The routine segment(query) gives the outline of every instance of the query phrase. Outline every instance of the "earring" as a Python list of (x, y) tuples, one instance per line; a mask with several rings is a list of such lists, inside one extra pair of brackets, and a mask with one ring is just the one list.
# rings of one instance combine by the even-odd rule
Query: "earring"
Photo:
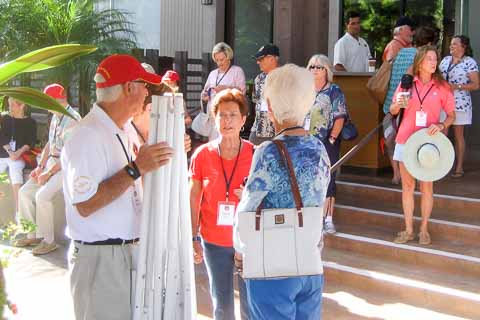
[(245, 128), (243, 125), (240, 131), (240, 132), (244, 132)]

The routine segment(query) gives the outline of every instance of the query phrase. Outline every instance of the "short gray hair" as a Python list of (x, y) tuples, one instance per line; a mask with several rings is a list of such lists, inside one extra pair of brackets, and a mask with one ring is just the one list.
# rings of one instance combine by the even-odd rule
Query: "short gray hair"
[(213, 47), (212, 52), (212, 58), (215, 63), (215, 54), (223, 52), (227, 58), (227, 59), (232, 60), (233, 58), (233, 49), (227, 44), (223, 42), (219, 42)]
[(327, 78), (328, 82), (332, 82), (333, 80), (333, 66), (327, 56), (322, 54), (314, 54), (309, 60), (307, 65), (307, 69), (310, 70), (310, 66), (314, 65), (319, 64), (325, 67), (327, 71)]
[(314, 82), (313, 75), (304, 68), (291, 64), (287, 64), (275, 69), (268, 74), (265, 85), (264, 93), (265, 97), (269, 100), (274, 118), (280, 123), (287, 121), (292, 121), (297, 124), (302, 125), (306, 115), (314, 103), (315, 97)]
[[(110, 87), (101, 88), (97, 88), (96, 91), (96, 101), (99, 102), (113, 102), (117, 100), (120, 96), (122, 92), (122, 86), (120, 83), (119, 85), (115, 85)], [(97, 73), (94, 77), (94, 81), (97, 83), (101, 83), (106, 81), (106, 80), (101, 74)]]
[(393, 34), (394, 36), (399, 34), (403, 26), (397, 26), (399, 27), (395, 27), (393, 31)]

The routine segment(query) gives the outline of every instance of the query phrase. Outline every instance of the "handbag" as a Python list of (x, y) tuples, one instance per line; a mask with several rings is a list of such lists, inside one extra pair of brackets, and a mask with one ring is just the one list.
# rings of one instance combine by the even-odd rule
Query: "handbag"
[(358, 136), (358, 131), (356, 127), (353, 123), (349, 117), (348, 117), (343, 127), (341, 132), (341, 136), (342, 140), (350, 141), (356, 139)]
[(209, 136), (213, 128), (213, 125), (208, 114), (206, 110), (204, 110), (204, 104), (202, 100), (200, 100), (201, 108), (201, 110), (199, 114), (197, 114), (193, 120), (191, 126), (192, 130), (201, 135), (206, 137), (210, 137)]
[(37, 147), (35, 147), (31, 149), (22, 153), (20, 157), (24, 161), (27, 168), (33, 169), (37, 167), (37, 157), (42, 151), (42, 149)]
[(392, 70), (393, 60), (387, 60), (389, 61), (384, 61), (379, 69), (368, 81), (366, 86), (368, 91), (374, 100), (378, 103), (383, 105), (386, 97), (389, 85)]
[(273, 140), (279, 151), (288, 170), (293, 197), (295, 201), (295, 208), (269, 209), (262, 209), (262, 202), (254, 212), (238, 212), (236, 218), (236, 229), (240, 242), (244, 244), (243, 261), (243, 278), (266, 278), (289, 277), (323, 274), (323, 268), (321, 259), (323, 218), (323, 207), (303, 207), (303, 204), (290, 156), (285, 146), (281, 141)]

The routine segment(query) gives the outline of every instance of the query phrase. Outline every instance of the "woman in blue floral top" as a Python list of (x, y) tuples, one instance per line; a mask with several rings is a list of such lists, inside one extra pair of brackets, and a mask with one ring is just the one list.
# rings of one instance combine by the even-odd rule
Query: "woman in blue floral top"
[[(462, 35), (457, 35), (452, 38), (450, 46), (450, 55), (445, 57), (441, 62), (439, 68), (444, 78), (450, 85), (454, 93), (455, 101), (455, 120), (453, 127), (455, 142), (456, 166), (452, 177), (457, 178), (462, 178), (464, 173), (463, 166), (465, 151), (464, 126), (472, 124), (472, 102), (470, 92), (479, 89), (479, 69), (476, 61), (472, 58), (473, 54), (469, 38)], [(446, 117), (443, 114), (441, 121)]]
[[(318, 54), (311, 57), (307, 66), (314, 77), (316, 96), (315, 101), (305, 121), (305, 129), (322, 142), (326, 148), (330, 161), (332, 165), (339, 160), (340, 150), (340, 136), (343, 126), (348, 115), (344, 94), (336, 84), (332, 83), (333, 75), (333, 68), (327, 56)], [(335, 173), (332, 173), (326, 196), (325, 213), (324, 231), (332, 234), (336, 232), (333, 222), (333, 215), (336, 192)]]
[[(268, 75), (265, 88), (265, 95), (276, 133), (275, 139), (282, 141), (285, 145), (292, 160), (304, 207), (319, 207), (323, 206), (330, 175), (330, 163), (324, 146), (318, 139), (308, 134), (302, 125), (306, 115), (314, 100), (313, 77), (304, 69), (294, 65), (288, 64), (273, 71)], [(266, 279), (247, 279), (246, 281), (251, 319), (320, 319), (323, 281), (322, 269), (317, 275)], [(263, 209), (276, 208), (294, 208), (295, 205), (287, 172), (276, 146), (271, 141), (263, 143), (256, 149), (247, 183), (237, 210), (239, 217), (244, 212), (255, 211), (263, 200)], [(239, 238), (237, 232), (234, 232), (234, 247), (241, 254), (244, 249), (244, 245)], [(318, 247), (322, 250), (323, 244), (319, 242)]]

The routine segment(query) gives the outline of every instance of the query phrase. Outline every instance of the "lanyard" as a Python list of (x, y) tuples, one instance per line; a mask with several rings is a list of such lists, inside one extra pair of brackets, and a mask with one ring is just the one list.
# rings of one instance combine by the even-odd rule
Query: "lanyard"
[(449, 64), (447, 68), (446, 76), (446, 80), (447, 82), (449, 81), (450, 73), (453, 69), (461, 63), (461, 61), (455, 64), (453, 64), (453, 57), (452, 57)]
[(231, 64), (228, 69), (226, 71), (219, 80), (218, 78), (220, 73), (219, 72), (218, 70), (216, 80), (215, 82), (217, 87), (220, 84), (223, 79), (230, 69), (231, 68)]
[(432, 83), (432, 86), (431, 86), (423, 97), (424, 98), (421, 98), (418, 90), (416, 84), (414, 84), (414, 85), (418, 98), (420, 102), (420, 109), (423, 110), (423, 103), (430, 92), (434, 85)]
[(228, 203), (229, 199), (229, 193), (230, 187), (238, 162), (242, 145), (242, 141), (240, 139), (240, 143), (238, 153), (236, 157), (235, 163), (231, 174), (229, 179), (227, 181), (227, 175), (224, 167), (223, 160), (221, 156), (220, 148), (220, 144), (218, 147), (218, 152), (221, 162), (222, 169), (226, 185), (226, 200)]
[(56, 145), (57, 137), (57, 130), (58, 128), (61, 124), (63, 120), (64, 116), (63, 113), (62, 115), (56, 124), (55, 128), (54, 129), (53, 143), (54, 147)]
[(15, 117), (11, 116), (12, 123), (11, 134), (11, 139), (9, 140), (14, 141), (15, 139)]
[(117, 132), (116, 136), (121, 145), (125, 155), (128, 163), (130, 163), (133, 159), (133, 158), (129, 156), (127, 151), (118, 133)]
[(132, 120), (131, 123), (133, 127), (138, 135), (142, 140), (142, 143), (146, 143), (146, 140), (145, 139), (137, 127)]

